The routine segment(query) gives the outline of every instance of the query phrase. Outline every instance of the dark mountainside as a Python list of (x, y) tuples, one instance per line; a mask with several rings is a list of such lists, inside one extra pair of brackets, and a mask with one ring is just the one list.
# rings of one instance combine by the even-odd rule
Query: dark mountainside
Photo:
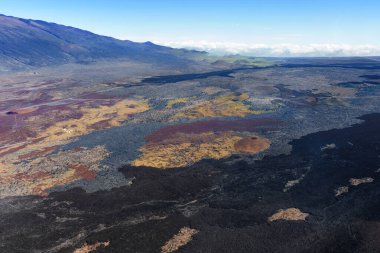
[(87, 63), (99, 60), (124, 59), (137, 62), (170, 65), (185, 65), (191, 62), (191, 58), (206, 53), (188, 50), (177, 49), (156, 45), (150, 42), (140, 43), (118, 40), (110, 37), (102, 36), (83, 30), (75, 28), (37, 20), (30, 20), (6, 16), (0, 14), (0, 70), (17, 70), (32, 66), (36, 67), (65, 64), (66, 63)]

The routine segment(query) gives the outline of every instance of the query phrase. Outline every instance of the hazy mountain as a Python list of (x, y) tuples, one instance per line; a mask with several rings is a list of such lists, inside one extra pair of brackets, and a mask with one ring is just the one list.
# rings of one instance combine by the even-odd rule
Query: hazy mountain
[(83, 63), (95, 61), (101, 59), (112, 59), (125, 58), (135, 61), (162, 64), (172, 64), (176, 65), (189, 63), (191, 58), (204, 53), (202, 52), (178, 49), (156, 45), (150, 42), (140, 43), (118, 40), (110, 37), (102, 36), (83, 30), (75, 28), (37, 20), (30, 20), (6, 16), (0, 14), (0, 70), (9, 70), (32, 66), (36, 67), (77, 62)]

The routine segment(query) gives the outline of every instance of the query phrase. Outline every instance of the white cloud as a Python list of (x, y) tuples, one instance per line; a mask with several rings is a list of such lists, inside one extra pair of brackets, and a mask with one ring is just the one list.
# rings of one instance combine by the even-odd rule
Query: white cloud
[(207, 51), (216, 54), (238, 54), (252, 56), (331, 56), (380, 56), (380, 45), (359, 45), (337, 44), (309, 44), (305, 45), (291, 44), (275, 44), (277, 45), (262, 44), (232, 43), (201, 41), (194, 41), (191, 40), (187, 41), (155, 41), (155, 43), (177, 48), (187, 48)]

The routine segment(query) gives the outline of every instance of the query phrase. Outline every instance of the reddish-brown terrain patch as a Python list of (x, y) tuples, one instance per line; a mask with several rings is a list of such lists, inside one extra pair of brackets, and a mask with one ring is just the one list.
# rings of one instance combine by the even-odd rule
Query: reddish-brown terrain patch
[(14, 152), (16, 152), (26, 147), (28, 145), (26, 144), (22, 145), (21, 145), (17, 147), (8, 149), (6, 148), (0, 148), (0, 156), (1, 156), (13, 153)]
[(32, 138), (36, 136), (35, 132), (31, 129), (28, 129), (25, 125), (25, 123), (26, 115), (23, 115), (16, 114), (12, 115), (0, 116), (0, 145), (3, 146), (7, 145), (7, 144), (20, 142), (25, 140), (28, 138)]
[(85, 165), (81, 164), (73, 164), (75, 165), (71, 165), (68, 167), (75, 170), (75, 175), (76, 177), (88, 180), (92, 180), (96, 178), (96, 173), (95, 171), (91, 171), (89, 167)]
[(158, 130), (154, 132), (150, 135), (145, 138), (147, 142), (160, 142), (168, 138), (168, 136), (172, 135), (176, 133), (192, 133), (197, 134), (207, 132), (233, 131), (238, 132), (255, 132), (263, 130), (273, 130), (278, 128), (283, 122), (273, 119), (267, 118), (259, 119), (255, 118), (253, 119), (229, 120), (215, 120), (203, 121), (185, 124), (174, 125), (165, 127)]
[(252, 153), (254, 154), (260, 152), (269, 148), (270, 146), (270, 142), (268, 139), (255, 136), (250, 136), (252, 137), (247, 137), (240, 140), (236, 142), (234, 146), (236, 151), (242, 153)]
[(40, 156), (45, 155), (52, 152), (53, 151), (58, 147), (56, 146), (51, 146), (53, 147), (48, 147), (41, 150), (38, 150), (30, 152), (30, 153), (18, 156), (19, 159), (21, 160), (33, 158), (37, 156)]

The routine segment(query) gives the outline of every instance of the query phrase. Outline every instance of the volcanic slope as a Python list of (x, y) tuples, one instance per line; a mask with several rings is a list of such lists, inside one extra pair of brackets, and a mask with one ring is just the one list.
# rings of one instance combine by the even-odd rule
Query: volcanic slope
[(86, 63), (99, 60), (126, 59), (132, 61), (154, 64), (173, 65), (188, 65), (195, 58), (206, 54), (201, 52), (177, 49), (156, 45), (150, 42), (140, 43), (118, 40), (110, 37), (102, 36), (86, 31), (79, 29), (38, 20), (32, 20), (0, 15), (0, 42), (1, 46), (0, 51), (0, 66), (2, 70), (14, 70), (21, 69), (32, 66), (38, 67), (56, 65), (75, 62)]

